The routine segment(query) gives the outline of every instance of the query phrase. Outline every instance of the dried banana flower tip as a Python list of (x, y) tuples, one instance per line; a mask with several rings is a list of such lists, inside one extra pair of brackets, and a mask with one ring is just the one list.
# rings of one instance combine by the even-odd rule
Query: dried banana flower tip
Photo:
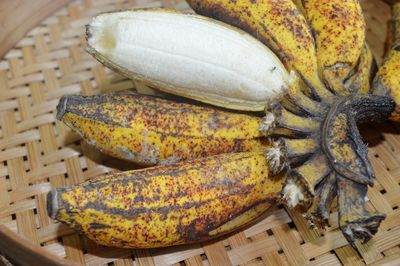
[(85, 32), (86, 40), (90, 39), (92, 35), (90, 31), (90, 25), (88, 24), (86, 25), (85, 26)]
[(275, 175), (283, 171), (286, 166), (286, 161), (285, 154), (286, 154), (284, 150), (282, 141), (277, 141), (273, 142), (272, 147), (267, 149), (266, 150), (266, 158), (268, 162), (271, 173)]
[(83, 113), (87, 113), (85, 106), (90, 105), (97, 106), (97, 104), (100, 104), (107, 100), (107, 95), (86, 96), (80, 95), (65, 95), (63, 96), (62, 96), (56, 108), (57, 112), (56, 117), (58, 120), (62, 120), (67, 113), (73, 113), (82, 115)]
[(378, 229), (381, 222), (386, 218), (386, 214), (377, 214), (364, 221), (358, 221), (351, 223), (347, 224), (344, 226), (342, 226), (342, 231), (347, 240), (351, 243), (355, 243), (355, 240), (359, 239), (360, 240), (364, 243), (368, 242), (376, 233)]
[(67, 106), (68, 100), (70, 96), (66, 95), (65, 95), (63, 96), (62, 96), (56, 108), (57, 112), (56, 117), (60, 121), (67, 112)]
[(50, 191), (47, 195), (47, 211), (49, 216), (53, 219), (55, 219), (59, 211), (60, 202), (59, 193), (59, 189), (57, 189)]
[(268, 136), (270, 132), (275, 126), (275, 115), (271, 112), (267, 112), (265, 116), (263, 117), (259, 126), (259, 131), (261, 131), (264, 135)]
[(303, 187), (294, 180), (290, 179), (287, 183), (283, 189), (282, 194), (283, 194), (283, 198), (286, 202), (286, 203), (289, 208), (293, 208), (297, 206), (299, 203), (304, 201), (305, 200), (305, 196)]

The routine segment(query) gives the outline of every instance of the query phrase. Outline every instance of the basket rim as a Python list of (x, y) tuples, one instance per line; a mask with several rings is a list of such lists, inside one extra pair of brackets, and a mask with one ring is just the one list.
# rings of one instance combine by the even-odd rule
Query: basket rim
[[(4, 254), (6, 258), (9, 258), (19, 264), (23, 264), (32, 263), (32, 261), (43, 262), (44, 258), (49, 265), (78, 265), (67, 256), (70, 259), (65, 259), (52, 253), (44, 248), (42, 248), (37, 244), (25, 238), (20, 234), (13, 231), (0, 223), (0, 254)], [(386, 259), (391, 262), (395, 262), (400, 261), (400, 257), (385, 256)], [(75, 1), (73, 0), (53, 0), (56, 1), (63, 2), (63, 5), (59, 7), (59, 9)], [(141, 257), (135, 254), (145, 253), (146, 251), (139, 250), (137, 251), (132, 251), (134, 258)], [(378, 0), (380, 1), (388, 3), (400, 2), (400, 0)], [(101, 2), (112, 2), (112, 0), (101, 0)], [(87, 3), (91, 2), (91, 0), (85, 0), (81, 2)], [(3, 55), (0, 50), (0, 61), (2, 60)], [(47, 15), (50, 16), (55, 13), (58, 9)], [(69, 246), (67, 243), (61, 243), (65, 246)], [(297, 218), (291, 217), (293, 222)], [(163, 254), (169, 250), (167, 247)], [(153, 256), (153, 254), (142, 256)], [(300, 227), (296, 233), (300, 232)], [(162, 253), (157, 253), (153, 253), (158, 255)], [(172, 248), (170, 252), (174, 252)], [(27, 30), (28, 31), (36, 25)], [(330, 251), (334, 250), (332, 247)], [(286, 230), (285, 228), (280, 231)], [(325, 256), (326, 252), (322, 255)], [(164, 2), (163, 0), (158, 2)], [(74, 4), (70, 5), (74, 7)], [(12, 87), (16, 87), (13, 84)], [(314, 236), (310, 236), (311, 239)], [(21, 255), (22, 252), (25, 255)], [(24, 33), (22, 37), (26, 34)], [(54, 95), (58, 93), (57, 91)], [(291, 254), (285, 253), (287, 255)], [(309, 246), (310, 250), (311, 246)], [(392, 260), (388, 259), (392, 258)]]

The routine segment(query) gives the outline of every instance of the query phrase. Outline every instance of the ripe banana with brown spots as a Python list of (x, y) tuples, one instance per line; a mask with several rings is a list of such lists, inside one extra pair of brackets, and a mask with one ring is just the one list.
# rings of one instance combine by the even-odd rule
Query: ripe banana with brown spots
[(306, 85), (311, 88), (315, 96), (329, 102), (332, 95), (325, 87), (318, 75), (318, 64), (317, 66), (315, 43), (313, 37), (305, 19), (294, 3), (290, 0), (263, 0), (259, 1), (243, 0), (232, 1), (228, 0), (186, 0), (193, 9), (199, 14), (207, 16), (230, 24), (238, 27), (250, 33), (274, 51), (279, 57), (288, 69), (296, 71), (302, 78)]
[(359, 59), (365, 39), (365, 24), (362, 12), (361, 6), (358, 0), (305, 0), (296, 2), (301, 2), (306, 17), (313, 32), (317, 49), (317, 56), (319, 71), (326, 85), (332, 91), (336, 94), (343, 95), (347, 95), (351, 93), (343, 87), (343, 83), (355, 67)]
[(373, 90), (374, 94), (383, 95), (390, 95), (397, 102), (397, 107), (395, 111), (392, 115), (390, 119), (393, 121), (400, 122), (400, 54), (400, 3), (397, 3), (392, 6), (392, 19), (391, 28), (392, 32), (391, 37), (392, 39), (391, 44), (391, 48), (388, 52), (384, 59), (383, 63), (380, 67), (374, 79), (373, 84)]
[(169, 100), (136, 94), (104, 94), (106, 95), (89, 96), (69, 95), (62, 98), (57, 108), (57, 118), (77, 132), (87, 141), (105, 153), (121, 159), (127, 160), (146, 165), (167, 164), (190, 159), (225, 153), (247, 151), (256, 151), (266, 147), (266, 140), (258, 129), (261, 119), (257, 117), (218, 110), (214, 108), (197, 106), (191, 104), (174, 102)]
[(236, 230), (252, 222), (266, 211), (271, 205), (275, 204), (282, 186), (283, 177), (268, 177), (268, 166), (265, 159), (265, 154), (261, 152), (225, 154), (167, 166), (150, 168), (106, 175), (73, 187), (56, 189), (48, 194), (48, 215), (69, 225), (101, 245), (129, 248), (152, 248), (184, 244), (212, 239)]

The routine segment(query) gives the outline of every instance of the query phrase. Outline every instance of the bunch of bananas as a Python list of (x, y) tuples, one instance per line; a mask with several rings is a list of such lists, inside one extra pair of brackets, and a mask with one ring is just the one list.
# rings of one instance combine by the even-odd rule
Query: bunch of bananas
[[(153, 248), (202, 241), (221, 236), (255, 221), (272, 205), (283, 202), (290, 208), (299, 208), (314, 226), (323, 227), (327, 225), (332, 201), (337, 198), (340, 228), (351, 244), (358, 240), (367, 241), (375, 234), (385, 215), (366, 211), (365, 200), (368, 186), (373, 184), (373, 170), (367, 158), (367, 149), (360, 137), (357, 124), (373, 121), (400, 120), (400, 3), (393, 6), (392, 48), (377, 73), (374, 59), (365, 39), (365, 25), (360, 4), (355, 0), (186, 0), (199, 15), (189, 15), (161, 9), (151, 9), (108, 13), (96, 16), (87, 28), (88, 52), (105, 65), (130, 78), (137, 79), (166, 92), (214, 105), (215, 107), (179, 102), (131, 93), (90, 96), (63, 96), (57, 108), (57, 118), (76, 131), (87, 141), (109, 155), (152, 167), (120, 173), (112, 173), (72, 187), (55, 189), (48, 194), (48, 212), (50, 216), (67, 224), (103, 245), (130, 248)], [(259, 112), (264, 110), (266, 114), (262, 118)]]

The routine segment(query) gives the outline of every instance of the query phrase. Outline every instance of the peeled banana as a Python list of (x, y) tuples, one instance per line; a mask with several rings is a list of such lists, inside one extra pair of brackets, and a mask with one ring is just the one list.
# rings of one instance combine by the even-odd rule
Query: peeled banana
[(102, 63), (128, 77), (138, 79), (167, 92), (220, 106), (238, 110), (257, 111), (262, 111), (267, 103), (272, 102), (282, 95), (288, 86), (289, 74), (274, 53), (251, 36), (239, 30), (219, 22), (193, 15), (187, 15), (171, 11), (159, 10), (137, 10), (108, 13), (97, 16), (87, 27), (88, 52), (93, 55)]
[(48, 211), (50, 216), (68, 224), (99, 244), (127, 248), (151, 248), (182, 244), (208, 240), (228, 233), (252, 222), (277, 201), (284, 178), (276, 177), (268, 177), (268, 165), (262, 152), (225, 154), (167, 166), (109, 174), (77, 186), (56, 189), (48, 194)]
[(90, 96), (69, 95), (62, 98), (57, 108), (57, 118), (77, 132), (87, 141), (107, 154), (123, 159), (146, 165), (167, 164), (190, 159), (225, 153), (247, 151), (256, 151), (266, 147), (266, 141), (258, 129), (261, 119), (253, 116), (222, 111), (213, 108), (196, 106), (190, 104), (173, 102), (168, 100), (130, 93), (131, 94), (109, 94)]
[[(332, 95), (325, 87), (318, 76), (318, 69), (314, 39), (304, 17), (298, 10), (295, 4), (290, 0), (263, 0), (259, 1), (245, 0), (232, 1), (228, 0), (187, 0), (190, 6), (198, 13), (230, 24), (238, 27), (250, 33), (272, 49), (279, 57), (288, 69), (296, 71), (303, 79), (307, 86), (309, 86), (315, 96), (329, 102)], [(302, 89), (306, 91), (309, 89)]]

